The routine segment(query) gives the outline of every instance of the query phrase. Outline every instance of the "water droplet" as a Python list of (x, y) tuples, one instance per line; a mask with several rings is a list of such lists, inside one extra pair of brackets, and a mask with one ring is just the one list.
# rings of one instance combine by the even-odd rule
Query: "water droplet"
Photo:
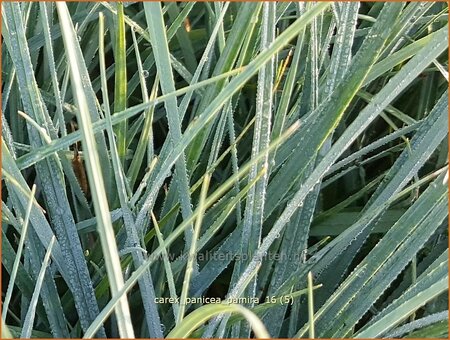
[(143, 70), (142, 74), (144, 78), (150, 77), (149, 76), (149, 71), (147, 70)]
[(64, 210), (61, 206), (57, 206), (55, 210), (55, 213), (58, 215), (62, 215), (64, 214)]
[(77, 37), (77, 38), (79, 42), (83, 39), (82, 38), (79, 34)]

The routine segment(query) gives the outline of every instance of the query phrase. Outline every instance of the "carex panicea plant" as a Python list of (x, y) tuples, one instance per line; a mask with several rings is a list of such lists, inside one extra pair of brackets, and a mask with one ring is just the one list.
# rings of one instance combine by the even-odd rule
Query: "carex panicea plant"
[(445, 2), (354, 2), (2, 2), (2, 336), (47, 338), (114, 337), (132, 338), (233, 337), (373, 338), (378, 337), (447, 337), (448, 327), (448, 54), (448, 8)]

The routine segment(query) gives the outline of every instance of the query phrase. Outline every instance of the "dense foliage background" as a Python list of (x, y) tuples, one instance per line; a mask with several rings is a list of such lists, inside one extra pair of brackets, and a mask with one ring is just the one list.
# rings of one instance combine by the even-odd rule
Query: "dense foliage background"
[[(385, 3), (381, 2), (231, 2), (156, 2), (102, 3), (2, 2), (2, 334), (18, 337), (225, 337), (448, 337), (448, 203), (447, 199), (448, 143), (448, 10), (446, 2)], [(222, 303), (209, 303), (211, 298), (221, 299)]]

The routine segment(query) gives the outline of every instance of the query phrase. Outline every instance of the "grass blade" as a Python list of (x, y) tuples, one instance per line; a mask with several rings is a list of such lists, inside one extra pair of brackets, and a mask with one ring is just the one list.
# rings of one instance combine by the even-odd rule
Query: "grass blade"
[[(92, 125), (88, 107), (87, 100), (83, 87), (78, 62), (73, 46), (73, 41), (76, 37), (66, 5), (61, 3), (57, 3), (57, 7), (58, 13), (61, 19), (65, 24), (61, 26), (64, 42), (66, 46), (67, 57), (70, 64), (71, 79), (75, 98), (78, 109), (77, 114), (78, 121), (81, 131), (82, 141), (88, 162), (86, 167), (89, 183), (92, 190), (92, 196), (96, 213), (98, 226), (97, 231), (99, 233), (108, 274), (112, 293), (114, 294), (124, 285), (123, 281), (117, 247), (111, 222), (105, 188), (94, 136), (90, 127)], [(128, 302), (125, 295), (121, 300), (116, 310), (120, 336), (130, 338), (134, 336)]]
[[(150, 33), (157, 68), (160, 75), (160, 82), (163, 95), (175, 91), (175, 88), (170, 61), (168, 45), (161, 6), (161, 3), (152, 2), (144, 4), (145, 13)], [(179, 191), (181, 207), (183, 219), (192, 214), (191, 204), (191, 200), (189, 192), (189, 179), (184, 154), (185, 153), (181, 153), (175, 163), (177, 186)], [(172, 147), (181, 141), (181, 125), (179, 111), (175, 98), (171, 98), (165, 102), (166, 112), (169, 125), (171, 143)], [(193, 232), (191, 227), (185, 231), (186, 247), (191, 244)], [(136, 223), (139, 229), (141, 224), (138, 216)]]
[[(117, 3), (117, 26), (115, 48), (114, 50), (115, 54), (115, 83), (114, 108), (114, 112), (119, 112), (126, 109), (127, 93), (126, 50), (125, 31), (124, 12), (123, 3)], [(118, 149), (119, 156), (122, 164), (125, 168), (125, 159), (127, 147), (126, 134), (127, 136), (127, 121), (125, 120), (118, 125), (116, 129)]]
[(314, 337), (315, 339), (315, 332), (314, 321), (315, 323), (314, 316), (314, 310), (313, 289), (313, 279), (312, 274), (310, 271), (308, 274), (308, 311), (309, 321), (308, 330), (309, 338), (313, 339)]
[[(44, 161), (36, 165), (46, 197), (46, 201), (58, 239), (61, 243), (66, 265), (60, 268), (67, 273), (68, 282), (73, 293), (83, 327), (87, 328), (89, 323), (95, 316), (98, 309), (84, 256), (66, 195), (63, 189), (63, 178), (60, 164), (55, 156), (51, 156)], [(33, 69), (26, 40), (20, 7), (18, 3), (3, 4), (5, 15), (10, 27), (14, 27), (16, 34), (10, 35), (13, 60), (15, 61), (18, 81), (23, 94), (22, 100), (26, 111), (33, 119), (46, 129), (48, 134), (54, 130), (49, 119), (48, 114), (37, 87), (36, 80), (32, 75)], [(36, 147), (45, 145), (45, 142), (33, 128), (28, 129), (32, 145)], [(75, 292), (84, 292), (79, 295)]]
[(55, 237), (53, 237), (50, 243), (46, 253), (38, 276), (32, 298), (30, 302), (30, 305), (26, 315), (24, 323), (22, 332), (20, 338), (30, 338), (35, 316), (35, 311), (39, 296), (44, 277), (50, 258), (52, 249), (55, 241)]
[(14, 286), (18, 268), (20, 261), (25, 240), (27, 233), (29, 218), (33, 202), (36, 189), (36, 186), (33, 186), (31, 193), (31, 197), (27, 208), (23, 225), (21, 230), (21, 234), (15, 260), (14, 262), (12, 271), (10, 275), (10, 279), (7, 290), (5, 298), (3, 304), (2, 319), (6, 321), (6, 315), (11, 297), (12, 291)]
[(177, 326), (182, 322), (184, 315), (186, 307), (186, 302), (188, 295), (190, 283), (193, 271), (193, 267), (195, 264), (195, 259), (197, 255), (197, 241), (199, 237), (202, 220), (205, 210), (205, 202), (209, 185), (210, 180), (210, 176), (207, 174), (203, 181), (198, 208), (199, 212), (198, 217), (195, 224), (193, 237), (191, 243), (189, 250), (187, 263), (186, 268), (180, 300), (180, 306), (176, 321)]
[(239, 305), (233, 304), (209, 304), (211, 305), (206, 305), (196, 310), (183, 320), (182, 324), (170, 333), (168, 334), (167, 338), (188, 338), (191, 333), (197, 328), (209, 319), (217, 315), (224, 313), (239, 313), (248, 321), (254, 332), (256, 337), (264, 339), (270, 338), (270, 337), (261, 321), (258, 318), (258, 317), (249, 310)]
[[(128, 204), (128, 197), (125, 180), (125, 177), (119, 153), (119, 149), (116, 144), (111, 122), (111, 115), (109, 109), (109, 103), (105, 71), (104, 50), (104, 25), (102, 12), (99, 15), (99, 34), (100, 58), (102, 85), (102, 90), (104, 101), (106, 119), (108, 124), (107, 129), (108, 137), (111, 149), (111, 154), (114, 171), (115, 180), (118, 196), (127, 237), (127, 247), (135, 247), (140, 244), (139, 237), (136, 230), (131, 210)], [(161, 335), (160, 328), (159, 316), (154, 302), (155, 294), (153, 287), (152, 278), (150, 272), (147, 272), (146, 275), (139, 280), (140, 287), (150, 335)], [(137, 268), (143, 263), (144, 259), (141, 249), (132, 252), (133, 260)]]

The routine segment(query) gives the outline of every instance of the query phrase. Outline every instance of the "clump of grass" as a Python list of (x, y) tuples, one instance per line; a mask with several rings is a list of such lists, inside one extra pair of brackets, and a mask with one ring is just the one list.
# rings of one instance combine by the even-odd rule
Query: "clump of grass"
[(210, 2), (54, 3), (2, 3), (2, 239), (3, 289), (2, 336), (78, 338), (83, 337), (279, 337), (358, 338), (406, 336), (447, 337), (448, 243), (447, 229), (448, 111), (447, 3), (441, 2), (384, 3), (380, 2), (253, 2), (231, 3)]

